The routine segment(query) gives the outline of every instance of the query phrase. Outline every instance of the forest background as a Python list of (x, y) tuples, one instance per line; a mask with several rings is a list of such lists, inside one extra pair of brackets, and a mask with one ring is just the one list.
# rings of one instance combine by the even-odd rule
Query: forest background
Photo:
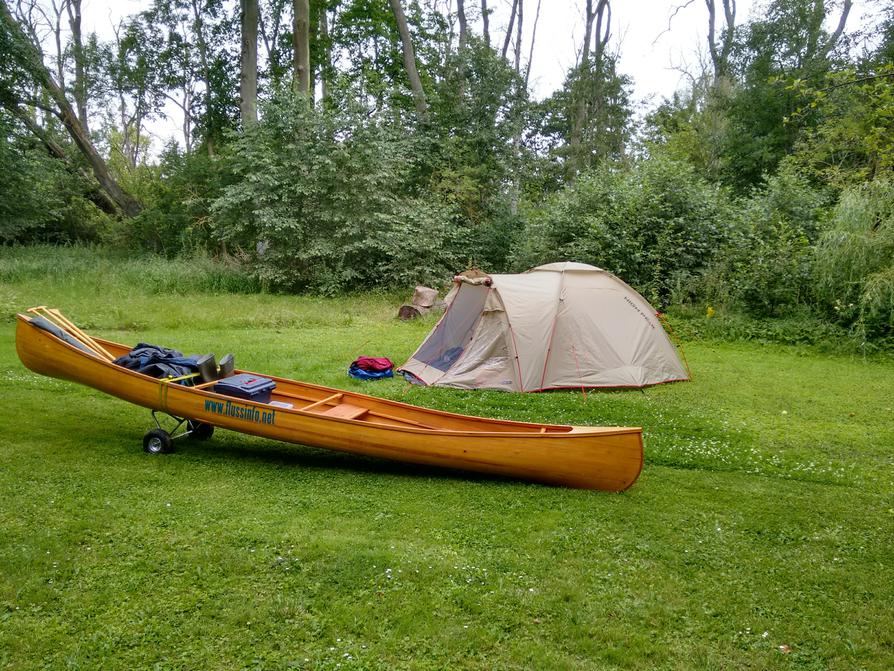
[[(494, 24), (488, 0), (448, 3), (432, 0), (154, 0), (116, 25), (111, 40), (82, 29), (82, 0), (1, 0), (0, 5), (0, 244), (85, 244), (134, 256), (161, 255), (223, 265), (249, 290), (330, 294), (443, 282), (471, 264), (492, 272), (520, 271), (543, 262), (571, 259), (604, 267), (630, 283), (662, 310), (799, 320), (805, 331), (829, 334), (872, 348), (890, 348), (894, 330), (894, 8), (869, 1), (862, 26), (851, 27), (852, 0), (763, 0), (743, 21), (734, 0), (680, 0), (677, 10), (702, 2), (709, 12), (701, 60), (685, 72), (681, 90), (643, 111), (633, 103), (631, 78), (619, 69), (620, 48), (610, 0), (578, 0), (584, 23), (575, 61), (560, 88), (541, 101), (531, 95), (530, 72), (540, 15), (556, 10), (550, 1), (511, 0), (508, 24)], [(182, 123), (180, 137), (153, 153), (147, 128), (174, 106)]]

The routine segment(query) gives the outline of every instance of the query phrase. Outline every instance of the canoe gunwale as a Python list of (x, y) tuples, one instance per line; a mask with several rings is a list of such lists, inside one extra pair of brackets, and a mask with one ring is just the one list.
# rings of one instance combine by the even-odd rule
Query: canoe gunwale
[[(342, 395), (329, 409), (343, 402), (366, 408), (365, 419), (335, 416), (296, 408), (285, 408), (219, 394), (208, 388), (196, 388), (163, 381), (119, 366), (83, 351), (31, 323), (29, 316), (18, 314), (16, 332), (16, 349), (21, 362), (35, 373), (82, 384), (132, 404), (249, 435), (384, 459), (462, 471), (472, 471), (553, 485), (618, 492), (626, 490), (636, 482), (643, 468), (642, 429), (634, 427), (597, 427), (539, 424), (476, 417), (441, 411), (359, 393), (264, 374), (283, 385), (280, 398), (297, 398), (312, 403), (334, 393)], [(109, 340), (95, 339), (119, 355), (131, 348)]]
[[(412, 406), (412, 408), (434, 416), (444, 416), (460, 420), (470, 420), (510, 427), (518, 427), (518, 431), (502, 431), (468, 430), (387, 425), (388, 430), (404, 432), (419, 435), (438, 435), (478, 437), (504, 437), (519, 435), (547, 440), (582, 434), (608, 436), (642, 432), (638, 427), (594, 427), (532, 423), (472, 416), (419, 406)], [(162, 387), (175, 388), (170, 383), (117, 365), (78, 349), (48, 332), (40, 331), (58, 346), (67, 348), (77, 355), (112, 372), (116, 376), (130, 377), (155, 386), (162, 392)], [(385, 404), (399, 410), (408, 405), (397, 401), (305, 382), (298, 382), (288, 378), (246, 370), (238, 369), (234, 372), (256, 375), (291, 385), (297, 384), (316, 391), (340, 393), (358, 400)], [(269, 404), (224, 395), (207, 388), (199, 389), (183, 385), (176, 385), (176, 390), (223, 401), (230, 401), (260, 409), (270, 409)], [(325, 415), (296, 408), (276, 408), (277, 412), (320, 418), (330, 422), (339, 422), (364, 426), (380, 426), (361, 419), (350, 419)], [(129, 350), (127, 346), (110, 340), (94, 337), (96, 341), (105, 346)], [(155, 410), (177, 416), (181, 414), (166, 407), (159, 407)], [(37, 329), (26, 315), (18, 314), (18, 319)], [(539, 433), (543, 427), (547, 428), (547, 433)], [(548, 429), (555, 429), (551, 434)]]

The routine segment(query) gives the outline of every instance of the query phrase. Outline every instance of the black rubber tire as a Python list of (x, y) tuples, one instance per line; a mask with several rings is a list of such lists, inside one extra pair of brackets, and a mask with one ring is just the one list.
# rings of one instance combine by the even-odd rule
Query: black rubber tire
[(204, 441), (209, 439), (213, 436), (214, 430), (214, 426), (206, 423), (190, 420), (189, 419), (187, 427), (190, 433), (188, 434), (190, 438), (199, 441)]
[(162, 429), (157, 428), (149, 430), (144, 436), (143, 441), (143, 448), (146, 453), (153, 454), (167, 454), (174, 451), (173, 442), (169, 433)]

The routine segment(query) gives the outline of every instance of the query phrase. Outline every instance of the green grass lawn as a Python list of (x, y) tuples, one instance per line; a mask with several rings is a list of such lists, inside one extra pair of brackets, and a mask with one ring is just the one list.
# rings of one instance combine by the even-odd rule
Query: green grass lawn
[[(694, 382), (626, 392), (517, 395), (416, 388), (398, 380), (364, 384), (347, 379), (344, 369), (357, 354), (386, 355), (401, 363), (422, 339), (433, 322), (401, 323), (393, 319), (401, 296), (373, 295), (329, 300), (288, 296), (211, 293), (200, 283), (181, 290), (166, 280), (163, 262), (147, 262), (145, 283), (134, 265), (124, 280), (113, 262), (91, 267), (70, 263), (45, 274), (20, 251), (2, 251), (0, 263), (0, 668), (19, 669), (889, 669), (894, 667), (894, 365), (890, 359), (828, 356), (809, 349), (700, 341), (685, 344)], [(11, 313), (36, 304), (53, 304), (97, 335), (131, 344), (143, 339), (193, 352), (235, 352), (238, 366), (468, 414), (558, 423), (642, 425), (645, 433), (646, 465), (640, 480), (624, 495), (570, 490), (373, 460), (218, 431), (209, 443), (181, 443), (176, 454), (153, 457), (141, 452), (141, 435), (150, 426), (149, 412), (84, 387), (32, 375), (16, 360)]]

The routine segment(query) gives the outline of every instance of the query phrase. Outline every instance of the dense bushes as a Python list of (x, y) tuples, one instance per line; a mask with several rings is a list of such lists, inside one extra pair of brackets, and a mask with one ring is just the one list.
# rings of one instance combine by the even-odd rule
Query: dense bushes
[(6, 114), (0, 110), (0, 244), (45, 242), (62, 243), (98, 240), (105, 234), (109, 219), (84, 197), (84, 180), (74, 166), (67, 167), (52, 157), (33, 139), (22, 135)]
[(758, 317), (784, 317), (794, 309), (813, 303), (813, 285), (814, 245), (819, 234), (827, 199), (793, 171), (784, 169), (745, 199), (740, 199), (732, 208), (731, 233), (727, 243), (704, 278), (700, 294), (707, 300), (733, 306)]
[(847, 325), (857, 324), (868, 336), (894, 335), (894, 183), (884, 180), (877, 180), (845, 191), (833, 211), (831, 225), (822, 237), (817, 248), (817, 294), (828, 315), (838, 322)]
[(729, 238), (731, 231), (729, 201), (722, 190), (700, 179), (688, 164), (659, 155), (638, 163), (629, 171), (607, 165), (584, 175), (546, 201), (543, 207), (533, 213), (515, 260), (519, 269), (550, 261), (569, 259), (593, 264), (611, 271), (636, 287), (650, 299), (662, 305), (691, 297), (697, 280)]
[(513, 258), (518, 270), (553, 260), (567, 259), (591, 263), (618, 274), (659, 306), (694, 304), (722, 305), (760, 319), (784, 317), (823, 317), (872, 339), (893, 334), (894, 317), (894, 185), (881, 180), (845, 191), (835, 205), (834, 192), (815, 187), (788, 165), (745, 198), (737, 198), (696, 176), (689, 164), (659, 154), (623, 170), (606, 166), (584, 175), (534, 209)]
[(275, 289), (306, 290), (328, 293), (383, 284), (408, 283), (447, 276), (460, 264), (456, 214), (446, 204), (432, 202), (413, 188), (418, 138), (362, 114), (346, 112), (324, 113), (308, 108), (302, 100), (284, 96), (267, 106), (263, 122), (240, 137), (226, 150), (222, 192), (212, 203), (213, 235), (232, 251), (239, 248), (251, 261), (251, 268), (265, 284)]

